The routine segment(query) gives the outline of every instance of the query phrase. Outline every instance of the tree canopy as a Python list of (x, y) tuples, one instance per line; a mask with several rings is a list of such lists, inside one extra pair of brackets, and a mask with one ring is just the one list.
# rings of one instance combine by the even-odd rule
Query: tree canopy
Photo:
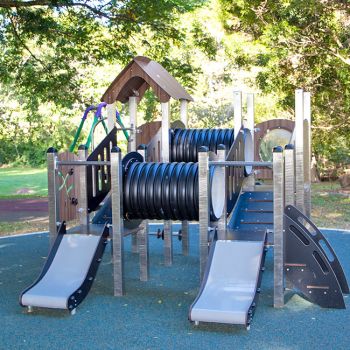
[[(233, 88), (241, 86), (264, 95), (257, 104), (257, 121), (293, 114), (295, 88), (304, 88), (312, 93), (313, 121), (313, 147), (315, 154), (339, 162), (350, 162), (350, 38), (350, 6), (347, 1), (325, 0), (300, 1), (296, 0), (157, 0), (88, 1), (84, 0), (0, 0), (0, 162), (44, 160), (44, 149), (53, 143), (59, 148), (67, 146), (71, 139), (81, 110), (89, 104), (98, 101), (103, 91), (125, 65), (136, 55), (145, 55), (160, 63), (194, 95), (195, 101), (189, 109), (193, 127), (232, 125), (232, 110), (230, 106)], [(159, 105), (150, 91), (139, 108), (144, 112), (144, 121), (157, 117)], [(173, 112), (179, 107), (174, 105)]]
[[(350, 160), (350, 48), (350, 5), (347, 1), (327, 0), (323, 1), (317, 0), (308, 1), (288, 0), (267, 1), (263, 0), (241, 0), (237, 1), (221, 0), (221, 19), (227, 32), (244, 32), (250, 36), (250, 40), (262, 45), (264, 49), (254, 55), (249, 54), (239, 55), (235, 58), (243, 66), (250, 66), (255, 65), (262, 68), (256, 78), (257, 86), (265, 93), (275, 92), (279, 97), (279, 102), (283, 109), (290, 109), (294, 106), (293, 93), (295, 88), (304, 88), (312, 93), (314, 141), (314, 148), (316, 152), (325, 154), (329, 157), (342, 158), (346, 157)], [(333, 152), (335, 148), (342, 149), (341, 154)], [(333, 143), (337, 140), (337, 146)]]

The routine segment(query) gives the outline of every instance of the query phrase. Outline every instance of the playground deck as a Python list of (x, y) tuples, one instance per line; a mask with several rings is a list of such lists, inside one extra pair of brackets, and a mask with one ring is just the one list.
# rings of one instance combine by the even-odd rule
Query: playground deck
[[(48, 247), (48, 235), (41, 234), (4, 238), (0, 239), (0, 316), (1, 320), (0, 349), (82, 349), (212, 349), (218, 346), (223, 349), (349, 349), (350, 313), (349, 297), (345, 297), (347, 310), (322, 309), (295, 295), (287, 302), (285, 308), (278, 310), (272, 307), (273, 276), (272, 251), (267, 252), (266, 261), (262, 284), (262, 291), (251, 329), (248, 333), (243, 327), (211, 324), (201, 324), (197, 328), (187, 320), (189, 307), (195, 298), (199, 287), (198, 240), (198, 225), (191, 225), (190, 230), (191, 248), (189, 257), (181, 256), (181, 243), (174, 239), (174, 265), (166, 268), (163, 263), (162, 241), (150, 236), (150, 247), (151, 277), (149, 282), (140, 282), (138, 256), (131, 253), (130, 240), (126, 239), (125, 273), (126, 283), (126, 296), (119, 298), (113, 298), (111, 253), (109, 245), (106, 251), (95, 282), (90, 293), (82, 304), (78, 307), (76, 315), (72, 316), (66, 311), (57, 310), (37, 309), (31, 314), (27, 314), (26, 309), (20, 307), (18, 303), (19, 293), (36, 278), (42, 268)], [(325, 231), (326, 235), (336, 252), (343, 265), (346, 275), (350, 277), (350, 232), (334, 231)], [(151, 231), (156, 229), (153, 225)]]

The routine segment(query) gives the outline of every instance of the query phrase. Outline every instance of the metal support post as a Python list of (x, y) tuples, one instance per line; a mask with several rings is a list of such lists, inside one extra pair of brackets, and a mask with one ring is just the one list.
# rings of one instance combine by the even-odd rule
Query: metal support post
[(302, 88), (295, 91), (295, 154), (296, 182), (296, 207), (303, 213), (305, 213), (305, 202), (304, 179), (304, 121), (304, 115), (303, 92)]
[(290, 205), (295, 206), (295, 161), (294, 146), (291, 144), (289, 144), (285, 146), (285, 178), (285, 206)]
[[(86, 229), (89, 223), (89, 213), (88, 209), (87, 190), (87, 166), (82, 166), (79, 170), (79, 179), (80, 189), (78, 201), (78, 209), (80, 225)], [(78, 149), (78, 157), (80, 161), (86, 161), (88, 154), (88, 148), (84, 145), (80, 145)]]
[(283, 223), (284, 201), (284, 166), (283, 151), (282, 147), (279, 146), (274, 148), (273, 153), (273, 201), (274, 223), (274, 307), (276, 308), (284, 306), (284, 242)]
[(162, 162), (169, 162), (170, 159), (169, 146), (170, 141), (169, 140), (170, 116), (170, 102), (166, 102), (168, 103), (163, 103), (161, 104), (162, 116), (162, 124), (161, 129), (162, 127), (161, 136), (161, 154)]
[[(181, 239), (182, 247), (182, 251), (183, 255), (187, 256), (189, 253), (189, 222), (186, 220), (181, 222), (181, 235), (182, 235)], [(180, 116), (181, 120), (187, 129), (188, 125), (188, 115), (187, 111), (188, 105), (188, 101), (186, 100), (180, 100)]]
[(182, 250), (182, 254), (186, 256), (189, 254), (189, 221), (185, 220), (181, 222), (181, 236)]
[[(130, 135), (128, 145), (128, 152), (132, 152), (136, 151), (136, 139), (137, 117), (137, 97), (133, 96), (129, 98), (129, 107), (130, 129)], [(133, 234), (131, 238), (131, 248), (133, 253), (137, 253), (138, 251), (137, 238), (137, 234)]]
[(116, 115), (116, 108), (115, 104), (107, 104), (106, 108), (107, 112), (107, 123), (109, 133), (112, 129), (113, 129), (115, 125)]
[(114, 296), (122, 296), (124, 293), (124, 251), (123, 232), (124, 228), (123, 223), (123, 195), (122, 191), (123, 187), (122, 178), (121, 151), (119, 147), (112, 147), (110, 158), (111, 160), (111, 190), (112, 212), (112, 251), (113, 273)]
[[(135, 236), (135, 240), (138, 244), (139, 259), (140, 267), (140, 281), (147, 281), (149, 277), (149, 240), (148, 236), (149, 230), (149, 224), (148, 220), (143, 220), (141, 224), (142, 228), (137, 234), (132, 235)], [(138, 149), (138, 153), (140, 153), (145, 161), (147, 156), (147, 147), (144, 145), (139, 145)], [(137, 253), (137, 245), (136, 247), (132, 247), (134, 253), (134, 248), (136, 248)]]
[(49, 223), (49, 244), (51, 248), (57, 236), (57, 224), (59, 221), (59, 207), (58, 178), (56, 166), (57, 156), (57, 150), (51, 146), (47, 151), (47, 159), (48, 181), (48, 201)]
[(304, 181), (305, 203), (305, 215), (310, 218), (311, 216), (311, 158), (312, 154), (311, 147), (311, 97), (310, 92), (304, 92), (303, 96), (304, 108)]
[(138, 233), (139, 255), (140, 271), (140, 280), (143, 281), (148, 281), (149, 277), (149, 229), (148, 222), (149, 221), (145, 220), (140, 224), (143, 225), (142, 228)]
[[(169, 137), (170, 117), (170, 102), (161, 104), (162, 116), (161, 144), (162, 150), (161, 149), (162, 154), (161, 157), (163, 162), (170, 162), (170, 155), (169, 151), (170, 147), (169, 143), (170, 143)], [(164, 257), (166, 266), (171, 266), (173, 262), (173, 248), (172, 225), (172, 221), (166, 220), (164, 223)]]
[(130, 128), (130, 134), (128, 146), (128, 152), (131, 152), (136, 151), (136, 138), (137, 118), (137, 97), (133, 96), (129, 98), (129, 108)]
[(186, 129), (188, 125), (188, 121), (187, 110), (188, 102), (189, 101), (181, 99), (183, 100), (180, 100), (180, 117), (182, 122), (185, 126)]
[(210, 222), (209, 211), (209, 152), (207, 147), (203, 146), (199, 149), (198, 158), (198, 167), (199, 199), (199, 243), (200, 265), (200, 280), (202, 280), (204, 275), (208, 257), (208, 231)]
[(244, 123), (244, 127), (250, 130), (252, 135), (253, 141), (253, 146), (254, 144), (254, 132), (255, 124), (254, 122), (255, 118), (254, 95), (253, 93), (249, 93), (248, 92), (246, 101), (247, 103), (247, 115), (246, 119)]
[(234, 138), (235, 140), (241, 128), (242, 124), (242, 92), (240, 91), (234, 91), (233, 94), (233, 98), (234, 118)]
[[(226, 199), (227, 193), (227, 189), (226, 187), (227, 183), (226, 179), (228, 175), (227, 174), (227, 168), (223, 166), (222, 170), (224, 173), (224, 185), (223, 183), (224, 189), (224, 205), (223, 212), (218, 222), (218, 239), (227, 239), (226, 233), (227, 227), (227, 197)], [(226, 149), (224, 145), (220, 144), (217, 149), (217, 160), (220, 161), (225, 161), (226, 159)], [(218, 167), (217, 170), (219, 170)]]
[(170, 220), (165, 220), (163, 224), (164, 234), (164, 260), (165, 266), (171, 266), (173, 262), (173, 244), (172, 225), (172, 221)]

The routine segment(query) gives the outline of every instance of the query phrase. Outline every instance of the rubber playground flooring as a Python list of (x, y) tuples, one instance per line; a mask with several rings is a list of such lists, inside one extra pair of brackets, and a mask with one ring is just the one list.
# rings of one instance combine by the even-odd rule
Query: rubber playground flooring
[[(18, 298), (21, 291), (35, 280), (42, 268), (48, 247), (48, 234), (40, 234), (0, 239), (0, 349), (202, 349), (350, 349), (350, 311), (349, 298), (346, 298), (347, 310), (322, 309), (295, 295), (288, 300), (285, 308), (278, 310), (272, 308), (272, 250), (268, 252), (262, 284), (262, 290), (250, 332), (239, 326), (211, 324), (200, 324), (197, 328), (187, 320), (189, 307), (195, 298), (199, 287), (198, 238), (198, 225), (192, 225), (190, 229), (191, 248), (189, 257), (181, 256), (181, 243), (174, 238), (174, 263), (172, 267), (165, 267), (163, 263), (162, 241), (150, 236), (150, 247), (151, 277), (148, 282), (139, 282), (138, 255), (130, 253), (130, 238), (125, 239), (125, 269), (126, 295), (122, 297), (112, 297), (112, 271), (110, 246), (107, 248), (95, 282), (88, 296), (78, 308), (76, 315), (71, 316), (67, 311), (36, 309), (30, 315), (18, 303)], [(344, 267), (346, 275), (350, 278), (350, 232), (328, 232), (326, 234)]]

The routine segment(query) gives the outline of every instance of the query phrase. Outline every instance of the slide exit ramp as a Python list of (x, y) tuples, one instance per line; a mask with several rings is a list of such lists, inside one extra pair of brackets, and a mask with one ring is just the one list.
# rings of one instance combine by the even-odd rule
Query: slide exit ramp
[(207, 266), (199, 293), (193, 304), (190, 306), (189, 319), (197, 324), (200, 322), (211, 322), (243, 325), (249, 327), (254, 313), (257, 300), (260, 289), (261, 280), (266, 250), (265, 245), (266, 233), (249, 237), (249, 233), (237, 236), (235, 240), (214, 240), (211, 245)]
[(267, 232), (273, 228), (273, 197), (272, 192), (262, 192), (242, 192), (238, 198), (232, 213), (230, 222), (227, 229), (227, 240), (214, 240), (211, 245), (204, 277), (197, 297), (190, 308), (189, 319), (195, 323), (204, 322), (210, 322), (234, 324), (249, 327), (254, 313), (260, 289), (263, 268), (268, 240)]
[(106, 225), (89, 225), (88, 227), (78, 226), (66, 232), (65, 224), (62, 224), (59, 229), (57, 237), (47, 259), (43, 269), (37, 280), (29, 287), (23, 291), (20, 297), (20, 305), (30, 307), (39, 307), (59, 309), (66, 309), (73, 312), (76, 308), (83, 300), (88, 293), (95, 278), (97, 270), (107, 243), (108, 229)]

